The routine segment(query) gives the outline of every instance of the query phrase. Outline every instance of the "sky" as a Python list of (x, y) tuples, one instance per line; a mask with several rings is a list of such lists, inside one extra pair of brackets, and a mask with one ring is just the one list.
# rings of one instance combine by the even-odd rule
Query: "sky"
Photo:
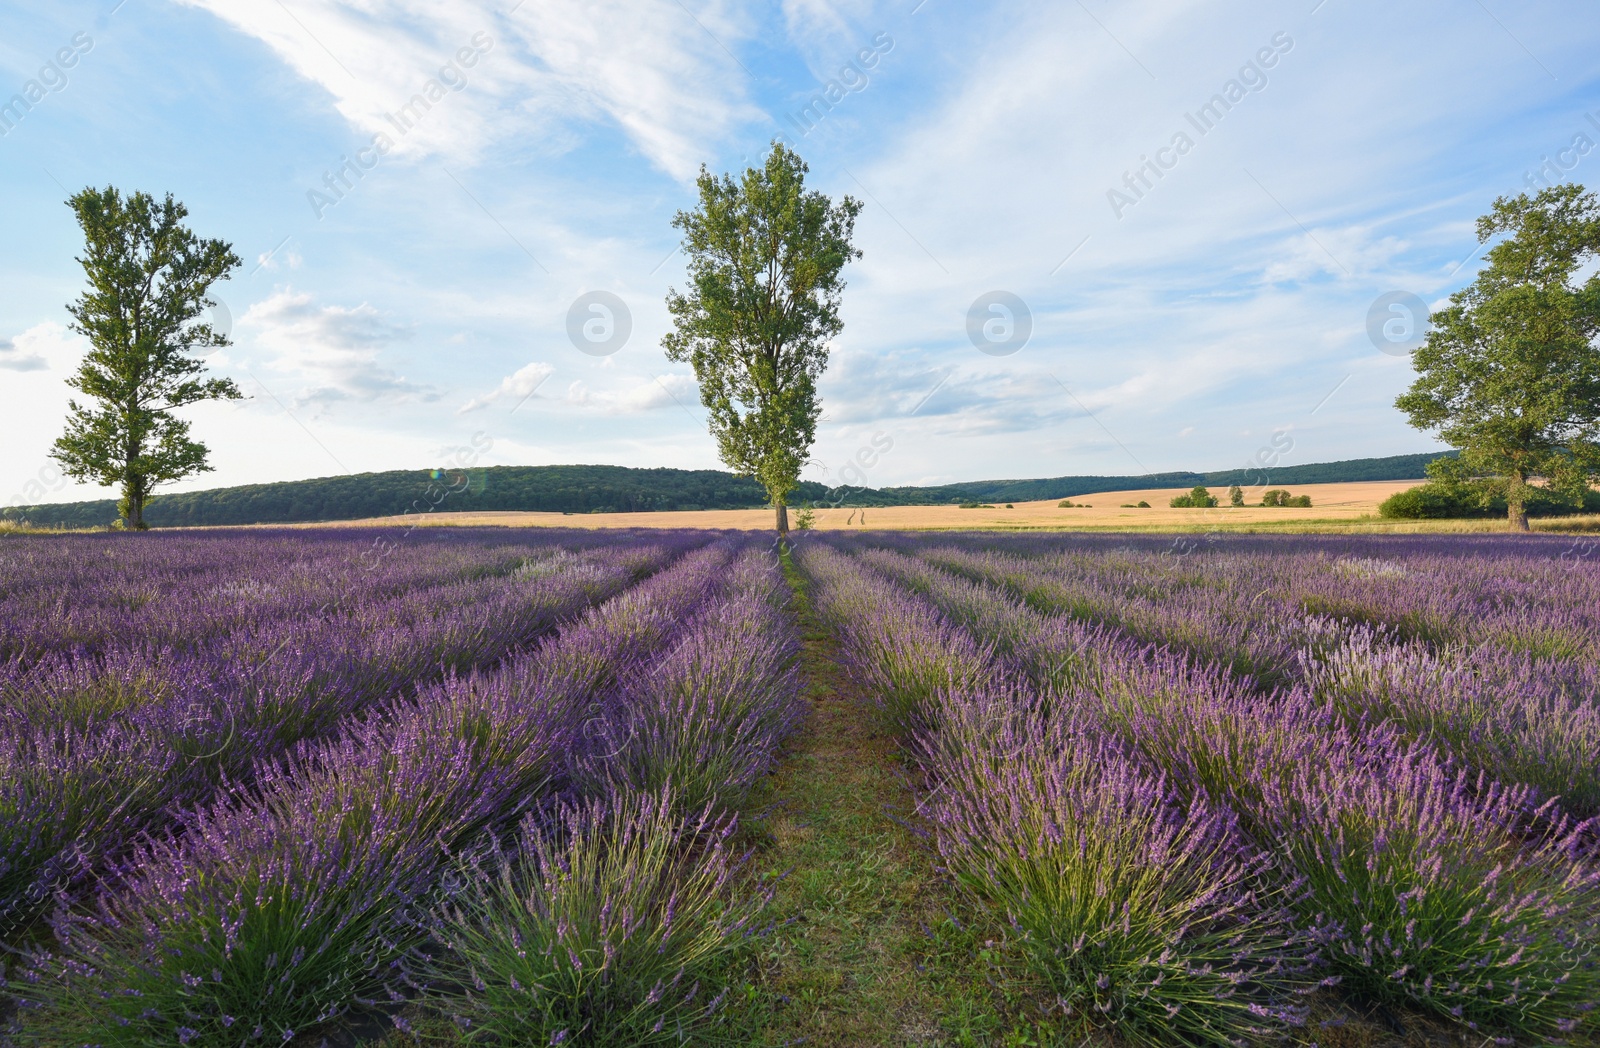
[(233, 378), (248, 399), (185, 408), (215, 467), (166, 491), (403, 468), (580, 463), (718, 468), (691, 369), (664, 359), (665, 296), (685, 278), (672, 216), (695, 205), (697, 171), (742, 172), (781, 138), (809, 163), (808, 186), (863, 202), (837, 336), (821, 387), (825, 412), (805, 478), (836, 484), (851, 460), (872, 461), (848, 479), (878, 485), (1306, 463), (1437, 449), (1392, 406), (1413, 377), (1407, 353), (1426, 317), (1481, 266), (1473, 223), (1497, 197), (1600, 173), (1600, 25), (1590, 1), (1082, 0), (1047, 4), (974, 0), (55, 0), (0, 5), (0, 504), (68, 501), (110, 492), (64, 479), (48, 457), (72, 395), (65, 383), (85, 350), (66, 307), (82, 291), (81, 236), (65, 199), (86, 185), (177, 196), (195, 233), (231, 242), (244, 264), (216, 288), (212, 319), (235, 343), (206, 357), (211, 372)]

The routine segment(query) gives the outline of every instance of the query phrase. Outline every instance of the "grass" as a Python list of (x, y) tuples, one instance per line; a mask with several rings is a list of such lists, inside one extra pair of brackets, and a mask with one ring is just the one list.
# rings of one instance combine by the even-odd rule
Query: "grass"
[(105, 529), (94, 529), (70, 528), (63, 525), (37, 525), (25, 520), (0, 517), (0, 536), (14, 535), (62, 534), (92, 531)]
[(763, 863), (773, 872), (792, 871), (777, 887), (775, 914), (781, 922), (759, 954), (751, 983), (750, 1043), (767, 1045), (850, 1046), (1053, 1045), (1050, 1034), (1026, 1014), (1026, 1002), (1041, 992), (1010, 964), (996, 930), (973, 922), (935, 867), (932, 853), (905, 822), (912, 799), (896, 744), (842, 673), (831, 636), (814, 615), (803, 581), (785, 555), (785, 566), (802, 626), (810, 714), (782, 768), (767, 782), (765, 801), (775, 807), (765, 826)]

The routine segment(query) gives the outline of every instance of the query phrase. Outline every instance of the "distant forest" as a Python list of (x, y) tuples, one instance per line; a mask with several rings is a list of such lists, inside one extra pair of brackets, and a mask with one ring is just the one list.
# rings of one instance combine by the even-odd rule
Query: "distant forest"
[[(437, 511), (537, 511), (579, 513), (758, 508), (767, 502), (758, 482), (715, 470), (641, 469), (602, 465), (504, 466), (458, 471), (390, 471), (159, 495), (148, 501), (144, 517), (152, 527), (195, 526), (334, 521)], [(804, 481), (790, 499), (792, 505), (842, 506), (935, 505), (968, 501), (1009, 502), (1051, 500), (1110, 491), (1161, 487), (1285, 485), (1424, 478), (1424, 467), (1438, 452), (1274, 468), (1150, 474), (1139, 476), (1087, 476), (966, 482), (932, 487), (836, 488)], [(0, 519), (28, 520), (36, 524), (87, 527), (107, 525), (118, 516), (114, 499), (0, 508)]]

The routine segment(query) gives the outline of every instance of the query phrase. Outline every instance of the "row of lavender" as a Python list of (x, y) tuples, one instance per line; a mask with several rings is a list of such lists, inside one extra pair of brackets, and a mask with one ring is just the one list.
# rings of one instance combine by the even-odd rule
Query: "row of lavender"
[[(284, 576), (272, 574), (273, 556), (296, 564), (297, 538), (239, 536), (231, 599), (156, 607), (127, 618), (129, 638), (103, 637), (94, 645), (37, 644), (34, 657), (17, 653), (0, 671), (0, 937), (19, 932), (58, 891), (69, 893), (121, 855), (135, 835), (167, 825), (175, 811), (203, 803), (224, 782), (247, 783), (257, 767), (305, 739), (319, 738), (361, 711), (450, 671), (491, 664), (703, 540), (683, 536), (575, 554), (551, 535), (516, 544), (475, 542), (422, 549), (416, 559), (373, 565), (360, 556), (364, 541), (304, 540), (325, 593), (344, 593), (343, 607), (312, 612), (298, 592), (221, 632), (212, 611), (261, 602), (237, 594), (276, 590)], [(134, 544), (67, 540), (34, 560), (45, 564), (99, 557), (121, 564), (101, 587), (84, 582), (83, 605), (114, 607), (131, 568), (163, 563), (166, 576), (216, 579), (228, 566), (217, 539), (201, 538), (193, 551), (199, 567), (185, 566), (186, 540)], [(184, 613), (195, 613), (195, 635), (179, 647), (152, 648), (143, 619), (162, 620), (161, 630), (181, 637)], [(71, 635), (77, 620), (68, 613), (57, 621)], [(7, 603), (4, 622), (27, 617)]]
[[(1316, 616), (1364, 624), (1402, 640), (1469, 648), (1488, 646), (1537, 658), (1593, 663), (1600, 659), (1600, 557), (1573, 557), (1570, 539), (1540, 537), (1521, 550), (1491, 547), (1480, 556), (1464, 556), (1428, 540), (1315, 544), (1303, 541), (1277, 549), (1256, 542), (1216, 540), (1200, 548), (1146, 542), (1142, 547), (1081, 538), (1068, 543), (1033, 536), (951, 540), (932, 555), (955, 559), (953, 570), (986, 572), (1014, 586), (1033, 605), (1114, 623), (1151, 640), (1177, 639), (1247, 672), (1267, 676), (1292, 672), (1303, 636), (1297, 625)], [(907, 539), (919, 551), (927, 544)]]
[(1307, 994), (1332, 981), (1369, 1000), (1400, 1001), (1496, 1033), (1542, 1039), (1592, 1027), (1591, 1009), (1600, 998), (1600, 872), (1593, 860), (1593, 827), (1570, 819), (1531, 790), (1475, 772), (1429, 739), (1373, 717), (1352, 721), (1301, 685), (1275, 688), (1179, 649), (1149, 646), (1115, 626), (1041, 612), (1006, 590), (888, 550), (853, 557), (813, 544), (800, 555), (854, 670), (902, 735), (926, 782), (922, 805), (947, 868), (977, 901), (998, 911), (1068, 1022), (1113, 1024), (1128, 1037), (1224, 1044), (1305, 1021)]
[[(540, 1026), (546, 1039), (593, 1039), (614, 1025), (666, 1039), (716, 1015), (718, 1002), (694, 980), (743, 940), (762, 901), (727, 850), (738, 802), (769, 765), (798, 714), (794, 632), (782, 612), (776, 566), (725, 540), (694, 552), (599, 606), (535, 648), (489, 667), (437, 679), (345, 714), (329, 731), (254, 754), (246, 771), (206, 798), (163, 798), (160, 832), (143, 832), (127, 855), (96, 868), (90, 903), (57, 909), (55, 947), (35, 950), (10, 975), (21, 1043), (190, 1044), (278, 1043), (350, 1012), (404, 1002), (449, 1014), (474, 1031)], [(535, 559), (561, 567), (522, 574), (517, 585), (571, 611), (671, 557), (622, 543), (587, 555)]]
[(594, 536), (571, 532), (534, 533), (509, 541), (503, 533), (431, 529), (407, 539), (402, 556), (386, 531), (260, 531), (198, 534), (140, 544), (122, 543), (117, 536), (60, 536), (47, 543), (9, 542), (0, 547), (0, 603), (8, 610), (0, 625), (0, 658), (29, 661), (48, 651), (98, 651), (104, 648), (188, 649), (238, 627), (349, 612), (407, 593), (508, 573), (529, 557), (558, 548), (579, 549), (599, 544)]
[(1600, 564), (1561, 556), (1566, 540), (1474, 558), (1442, 554), (1425, 542), (1412, 549), (1393, 541), (1365, 551), (1246, 551), (1229, 545), (1179, 558), (1131, 550), (1063, 552), (1032, 539), (1034, 556), (988, 552), (943, 543), (915, 550), (923, 560), (972, 579), (998, 585), (1039, 611), (1104, 623), (1143, 641), (1173, 646), (1224, 665), (1268, 688), (1298, 684), (1337, 707), (1349, 725), (1382, 718), (1414, 738), (1428, 738), (1494, 778), (1533, 785), (1579, 817), (1600, 814), (1600, 570)]

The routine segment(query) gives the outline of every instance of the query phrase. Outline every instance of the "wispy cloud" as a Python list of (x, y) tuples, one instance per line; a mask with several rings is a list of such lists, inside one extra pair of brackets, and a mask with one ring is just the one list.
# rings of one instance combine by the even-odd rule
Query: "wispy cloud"
[(927, 430), (954, 435), (1009, 433), (1082, 415), (1083, 411), (1061, 394), (1061, 390), (1039, 369), (987, 369), (955, 363), (932, 366), (924, 354), (841, 354), (824, 383), (827, 422), (835, 424), (888, 423), (915, 417)]
[[(710, 147), (742, 124), (764, 119), (762, 111), (746, 99), (748, 74), (729, 51), (753, 31), (735, 5), (617, 0), (536, 0), (511, 7), (500, 0), (455, 0), (447, 5), (427, 0), (281, 0), (179, 0), (208, 11), (270, 47), (295, 70), (327, 91), (346, 120), (369, 134), (390, 133), (400, 153), (470, 158), (490, 144), (561, 128), (570, 136), (600, 117), (620, 128), (649, 161), (678, 179), (691, 178)], [(401, 139), (388, 118), (439, 74), (464, 47), (483, 51), (470, 68), (456, 70), (442, 79), (463, 78), (467, 84), (440, 119), (421, 122)]]
[(64, 372), (76, 363), (86, 343), (58, 323), (46, 321), (33, 326), (11, 338), (0, 338), (0, 369), (16, 372), (59, 371)]
[(636, 381), (620, 390), (593, 390), (581, 379), (570, 384), (563, 399), (566, 404), (599, 410), (610, 415), (630, 415), (677, 406), (682, 407), (698, 407), (699, 397), (693, 378), (683, 374), (669, 373), (648, 381)]
[(514, 407), (531, 397), (555, 371), (552, 365), (542, 362), (533, 362), (504, 378), (494, 390), (469, 400), (458, 409), (458, 414), (464, 414), (480, 410), (500, 401), (510, 401)]
[(31, 371), (48, 369), (48, 364), (42, 355), (19, 348), (13, 340), (0, 338), (0, 369), (15, 371)]
[(329, 403), (346, 400), (364, 402), (406, 400), (437, 401), (441, 393), (427, 385), (412, 382), (380, 362), (381, 354), (394, 343), (411, 337), (410, 328), (392, 322), (366, 302), (353, 307), (317, 305), (311, 295), (283, 288), (250, 307), (241, 320), (241, 328), (248, 328), (256, 345), (273, 354), (272, 366), (307, 383), (295, 396), (296, 403)]

